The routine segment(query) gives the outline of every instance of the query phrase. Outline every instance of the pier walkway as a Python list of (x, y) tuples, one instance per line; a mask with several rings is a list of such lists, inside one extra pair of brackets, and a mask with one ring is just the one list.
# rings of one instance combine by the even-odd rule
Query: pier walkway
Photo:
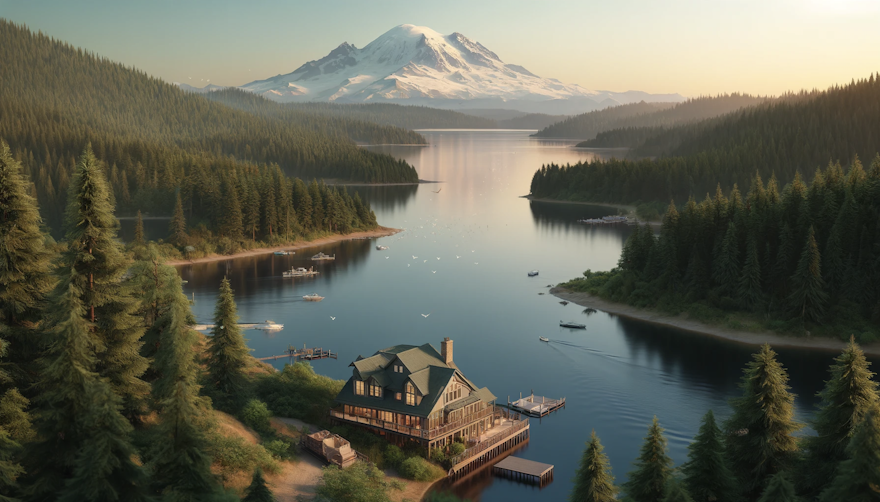
[(541, 463), (513, 456), (509, 456), (494, 465), (494, 472), (503, 477), (537, 484), (542, 487), (553, 480), (553, 465)]

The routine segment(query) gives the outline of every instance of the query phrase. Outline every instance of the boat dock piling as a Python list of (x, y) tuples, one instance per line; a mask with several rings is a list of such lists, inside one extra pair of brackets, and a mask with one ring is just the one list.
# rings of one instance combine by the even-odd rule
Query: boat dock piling
[(512, 479), (537, 484), (542, 487), (553, 481), (553, 475), (554, 465), (541, 463), (513, 456), (509, 456), (496, 464), (493, 469), (495, 474)]
[(279, 355), (256, 358), (260, 361), (269, 361), (284, 358), (289, 358), (291, 364), (292, 364), (301, 360), (313, 360), (326, 359), (330, 358), (334, 359), (338, 359), (338, 353), (335, 353), (330, 350), (325, 350), (322, 348), (306, 348), (305, 343), (303, 348), (299, 349), (292, 346), (288, 346), (287, 353)]
[(511, 410), (519, 412), (532, 417), (541, 418), (549, 414), (565, 407), (566, 401), (564, 397), (560, 399), (554, 399), (541, 396), (535, 396), (533, 392), (524, 398), (520, 394), (520, 399), (510, 403), (509, 395), (506, 407)]

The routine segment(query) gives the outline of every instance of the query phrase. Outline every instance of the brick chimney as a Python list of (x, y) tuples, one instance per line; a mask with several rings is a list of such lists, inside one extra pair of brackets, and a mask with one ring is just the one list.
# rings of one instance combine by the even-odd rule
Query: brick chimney
[(448, 365), (453, 365), (453, 341), (449, 337), (445, 337), (441, 344), (441, 355), (444, 361)]

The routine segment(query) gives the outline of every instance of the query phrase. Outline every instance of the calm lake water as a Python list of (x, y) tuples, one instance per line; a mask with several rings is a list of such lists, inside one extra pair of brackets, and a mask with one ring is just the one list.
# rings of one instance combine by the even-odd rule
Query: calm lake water
[[(737, 394), (741, 371), (755, 348), (598, 313), (588, 316), (574, 303), (563, 307), (546, 286), (568, 280), (588, 269), (605, 270), (615, 266), (629, 227), (590, 227), (574, 223), (577, 218), (602, 216), (616, 212), (608, 207), (540, 203), (524, 200), (534, 171), (544, 163), (574, 163), (596, 154), (571, 149), (572, 142), (530, 139), (524, 131), (423, 131), (430, 147), (373, 147), (406, 160), (418, 170), (420, 178), (444, 183), (402, 187), (357, 188), (371, 204), (381, 225), (405, 229), (401, 234), (372, 241), (352, 241), (300, 251), (292, 257), (267, 256), (180, 267), (187, 294), (195, 297), (194, 311), (199, 321), (210, 322), (219, 283), (225, 274), (232, 281), (242, 322), (270, 319), (286, 325), (278, 334), (246, 331), (254, 357), (281, 354), (288, 345), (320, 346), (340, 353), (339, 359), (314, 362), (315, 371), (341, 380), (351, 376), (350, 361), (390, 345), (431, 343), (437, 348), (445, 335), (454, 339), (454, 361), (477, 386), (487, 386), (503, 402), (528, 393), (567, 398), (567, 408), (540, 421), (531, 419), (531, 441), (516, 455), (555, 465), (555, 481), (541, 490), (484, 473), (454, 486), (459, 495), (483, 501), (565, 500), (589, 431), (596, 429), (609, 455), (618, 482), (623, 482), (654, 414), (665, 429), (676, 466), (686, 459), (686, 447), (708, 408), (722, 419), (729, 415), (727, 400)], [(810, 415), (834, 353), (779, 348), (780, 359), (789, 370), (800, 418)], [(307, 279), (283, 279), (280, 273), (291, 266), (310, 266), (309, 257), (318, 251), (337, 255), (337, 261), (319, 265), (320, 277)], [(560, 319), (586, 323), (587, 331), (559, 329)], [(315, 292), (327, 298), (319, 303), (303, 302), (300, 296)], [(539, 277), (526, 277), (533, 268), (541, 271)], [(551, 338), (551, 344), (539, 342), (538, 336)], [(376, 242), (390, 248), (377, 252)]]

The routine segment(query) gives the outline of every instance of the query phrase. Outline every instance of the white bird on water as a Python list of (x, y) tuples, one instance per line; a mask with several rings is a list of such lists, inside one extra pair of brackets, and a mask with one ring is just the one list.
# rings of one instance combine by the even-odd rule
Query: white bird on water
[(412, 257), (414, 260), (418, 258), (417, 256), (412, 256)]
[(478, 262), (474, 262), (475, 265), (478, 265)]
[(421, 313), (422, 317), (427, 318), (430, 314), (430, 313), (428, 314), (422, 314)]
[(436, 270), (432, 270), (432, 273), (435, 274), (436, 274), (437, 271)]
[(423, 263), (426, 263), (427, 262), (426, 258), (424, 261), (423, 259)]
[(439, 257), (437, 257), (438, 262), (441, 258)]
[(411, 265), (412, 264), (407, 264), (407, 267), (410, 267)]
[(460, 259), (461, 256), (457, 255), (456, 254), (456, 259)]
[(331, 320), (335, 320), (337, 318), (334, 316), (330, 316)]
[(389, 259), (391, 257), (387, 256), (386, 255), (385, 259)]

